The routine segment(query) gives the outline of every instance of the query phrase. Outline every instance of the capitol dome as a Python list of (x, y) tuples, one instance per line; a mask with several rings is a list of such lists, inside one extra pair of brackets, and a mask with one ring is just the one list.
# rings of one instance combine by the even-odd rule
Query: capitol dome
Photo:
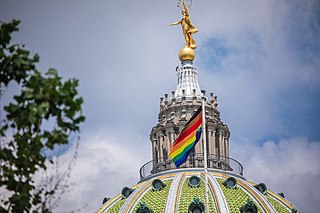
[[(205, 191), (204, 172), (203, 168), (188, 168), (170, 169), (151, 174), (146, 177), (142, 177), (153, 162), (150, 162), (141, 168), (140, 173), (142, 179), (138, 184), (131, 187), (124, 187), (118, 195), (110, 199), (105, 199), (105, 202), (97, 213), (113, 213), (124, 212), (145, 213), (152, 212), (157, 213), (168, 212), (205, 212), (204, 207), (206, 202), (205, 197)], [(256, 212), (275, 213), (291, 213), (298, 212), (292, 204), (285, 199), (282, 193), (278, 194), (269, 190), (265, 184), (261, 183), (256, 184), (245, 179), (242, 174), (242, 167), (240, 163), (233, 159), (223, 159), (228, 161), (230, 166), (218, 169), (210, 168), (208, 170), (209, 202), (209, 212), (224, 213), (243, 212), (252, 213)], [(171, 161), (167, 161), (169, 167)]]

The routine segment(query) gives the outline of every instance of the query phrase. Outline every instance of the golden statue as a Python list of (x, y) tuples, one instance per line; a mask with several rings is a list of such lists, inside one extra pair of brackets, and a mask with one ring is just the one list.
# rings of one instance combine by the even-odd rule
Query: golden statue
[[(182, 14), (183, 16), (181, 20), (174, 23), (171, 23), (170, 26), (181, 24), (183, 33), (185, 38), (186, 44), (185, 48), (190, 48), (195, 49), (197, 46), (192, 36), (192, 34), (194, 34), (198, 32), (198, 29), (192, 25), (188, 11), (188, 10), (184, 1), (183, 2), (184, 9), (180, 8), (182, 9)], [(178, 5), (179, 7), (179, 4)]]

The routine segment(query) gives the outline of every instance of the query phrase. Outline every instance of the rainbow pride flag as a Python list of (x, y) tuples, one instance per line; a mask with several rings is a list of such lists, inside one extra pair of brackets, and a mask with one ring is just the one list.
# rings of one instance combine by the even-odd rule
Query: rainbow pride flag
[(176, 140), (174, 142), (169, 155), (175, 164), (177, 168), (181, 166), (186, 160), (190, 152), (195, 146), (199, 140), (201, 136), (202, 130), (202, 107), (200, 107), (197, 111), (186, 124), (182, 131), (180, 133)]

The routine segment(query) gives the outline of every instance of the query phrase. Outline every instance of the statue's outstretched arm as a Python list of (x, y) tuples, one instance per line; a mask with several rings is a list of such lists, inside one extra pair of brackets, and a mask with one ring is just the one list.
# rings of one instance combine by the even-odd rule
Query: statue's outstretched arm
[(178, 25), (181, 24), (181, 21), (177, 21), (177, 22), (172, 23), (168, 26)]

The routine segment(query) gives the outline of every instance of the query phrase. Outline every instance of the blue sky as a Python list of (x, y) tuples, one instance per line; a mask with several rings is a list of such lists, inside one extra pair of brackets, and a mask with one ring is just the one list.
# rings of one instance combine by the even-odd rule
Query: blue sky
[[(104, 196), (110, 197), (118, 193), (123, 187), (135, 184), (139, 180), (138, 171), (141, 165), (151, 159), (151, 145), (149, 141), (149, 134), (152, 126), (156, 124), (159, 107), (159, 98), (175, 89), (176, 85), (175, 67), (180, 64), (176, 55), (183, 45), (183, 39), (180, 27), (169, 27), (168, 24), (180, 19), (180, 13), (175, 1), (61, 1), (10, 1), (0, 0), (0, 19), (6, 21), (16, 18), (21, 20), (20, 31), (14, 35), (14, 42), (26, 43), (26, 48), (40, 55), (39, 68), (44, 71), (51, 67), (55, 67), (64, 78), (74, 77), (80, 79), (80, 94), (85, 98), (84, 113), (87, 119), (81, 130), (81, 138), (78, 158), (71, 177), (73, 191), (68, 192), (60, 205), (59, 210), (71, 210), (87, 204), (83, 212), (94, 211), (98, 208)], [(320, 150), (320, 126), (318, 122), (320, 118), (320, 31), (319, 2), (315, 0), (306, 0), (278, 1), (274, 0), (216, 1), (203, 0), (194, 2), (190, 12), (192, 21), (200, 31), (194, 36), (198, 46), (194, 65), (198, 67), (200, 87), (217, 95), (222, 119), (231, 129), (231, 155), (244, 164), (245, 177), (256, 182), (264, 182), (276, 192), (283, 191), (292, 202), (304, 212), (315, 212), (318, 208), (320, 186), (309, 187), (310, 183), (316, 182), (320, 176), (319, 160)], [(63, 154), (61, 162), (67, 161), (73, 153), (73, 146)], [(5, 103), (15, 90), (11, 87), (2, 99)], [(290, 178), (291, 182), (287, 185), (286, 178)]]

